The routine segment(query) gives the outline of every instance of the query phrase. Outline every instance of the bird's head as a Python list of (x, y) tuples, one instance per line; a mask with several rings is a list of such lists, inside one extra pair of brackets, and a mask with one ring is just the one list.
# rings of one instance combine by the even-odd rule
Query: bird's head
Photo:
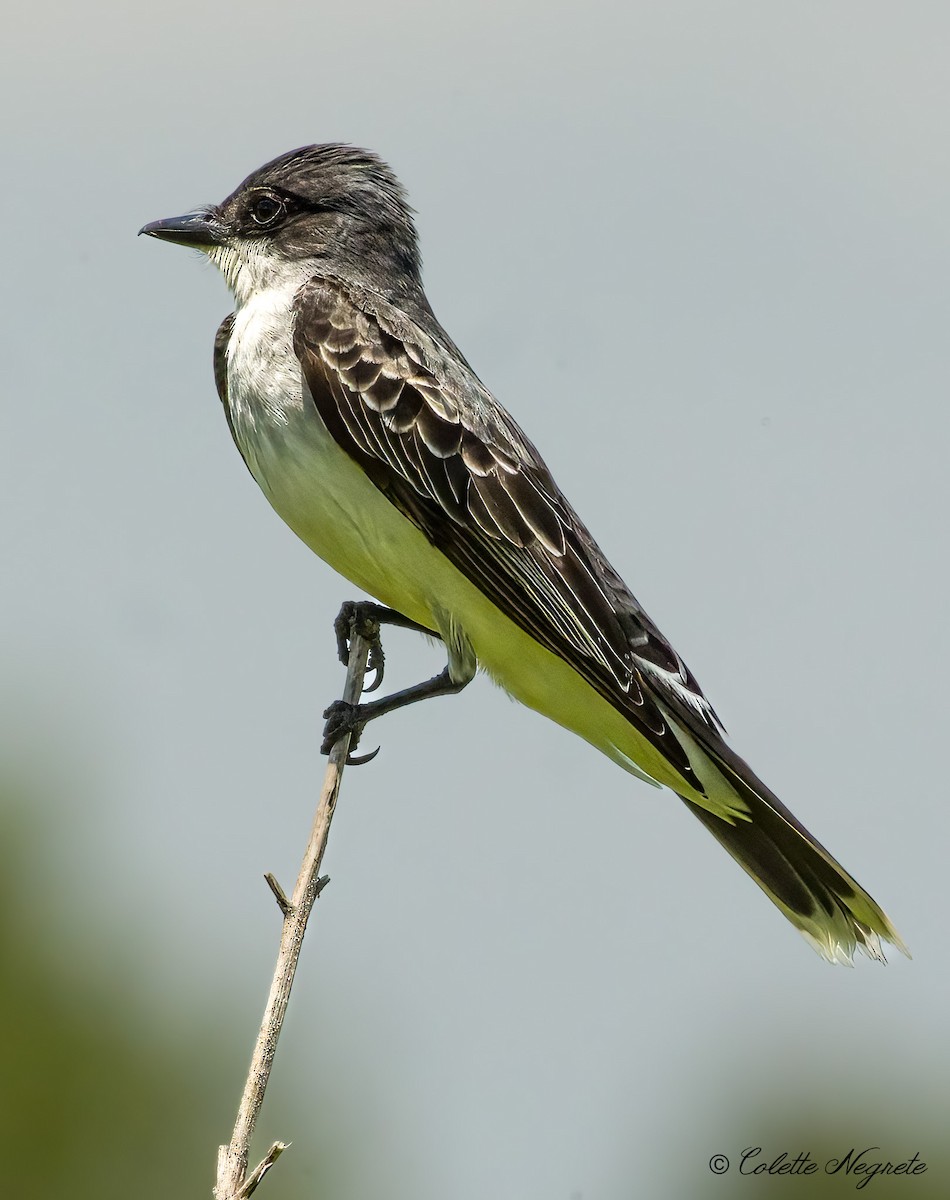
[(248, 176), (221, 204), (145, 225), (140, 233), (200, 249), (220, 267), (240, 304), (254, 291), (314, 275), (336, 276), (393, 297), (420, 286), (421, 260), (411, 211), (402, 187), (389, 167), (372, 152), (341, 144), (303, 146), (271, 161)]

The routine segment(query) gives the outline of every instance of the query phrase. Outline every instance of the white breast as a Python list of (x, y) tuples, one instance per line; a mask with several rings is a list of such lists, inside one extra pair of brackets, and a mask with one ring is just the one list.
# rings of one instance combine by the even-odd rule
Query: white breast
[(307, 390), (292, 343), (292, 307), (294, 290), (273, 288), (257, 291), (238, 308), (227, 352), (229, 412), (238, 445), (254, 477), (278, 514), (321, 558), (360, 587), (392, 605), (400, 588), (401, 609), (416, 608), (416, 619), (423, 620), (429, 611), (419, 584), (429, 573), (419, 570), (418, 555), (427, 559), (436, 554), (422, 536), (391, 504), (331, 438)]
[(242, 450), (253, 449), (262, 433), (269, 428), (286, 426), (294, 412), (299, 412), (302, 406), (302, 391), (299, 365), (292, 347), (291, 309), (293, 297), (282, 289), (267, 289), (259, 292), (236, 310), (234, 325), (227, 349), (228, 395), (231, 416)]

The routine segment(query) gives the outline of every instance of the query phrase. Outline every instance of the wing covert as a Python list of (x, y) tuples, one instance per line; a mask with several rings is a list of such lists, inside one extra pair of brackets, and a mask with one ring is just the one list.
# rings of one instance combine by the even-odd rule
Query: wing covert
[[(441, 342), (376, 296), (356, 295), (347, 286), (314, 279), (298, 293), (294, 344), (311, 397), (331, 435), (400, 511), (517, 625), (565, 661), (640, 728), (694, 788), (698, 782), (685, 752), (655, 701), (656, 690), (668, 701), (662, 673), (668, 668), (685, 672), (681, 662), (639, 607), (566, 501), (534, 447), (450, 345)], [(645, 650), (648, 669), (657, 653), (660, 689), (637, 668)], [(682, 682), (696, 686), (686, 671)]]

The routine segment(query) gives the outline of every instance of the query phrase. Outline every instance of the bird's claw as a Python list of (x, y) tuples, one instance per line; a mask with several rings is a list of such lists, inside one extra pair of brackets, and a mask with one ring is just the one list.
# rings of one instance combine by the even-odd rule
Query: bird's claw
[(381, 640), (377, 626), (376, 638), (372, 641), (367, 662), (367, 671), (374, 671), (374, 677), (371, 683), (363, 686), (362, 693), (370, 693), (378, 690), (383, 681), (385, 660)]
[(360, 721), (360, 706), (339, 699), (328, 706), (323, 715), (326, 720), (321, 748), (322, 754), (329, 754), (337, 742), (347, 734), (351, 738), (350, 748), (355, 749), (362, 731), (364, 722)]
[(347, 734), (350, 738), (349, 752), (345, 761), (346, 765), (357, 766), (366, 764), (377, 756), (380, 748), (362, 756), (351, 753), (357, 746), (366, 722), (362, 719), (361, 706), (340, 700), (333, 703), (323, 712), (326, 722), (321, 749), (322, 754), (328, 755), (336, 744)]
[(350, 601), (343, 604), (334, 624), (339, 659), (344, 666), (348, 666), (351, 639), (358, 633), (371, 643), (366, 669), (375, 673), (371, 684), (362, 688), (365, 693), (376, 691), (383, 682), (385, 658), (380, 635), (380, 622), (376, 614), (377, 605)]
[(344, 602), (334, 622), (334, 630), (336, 638), (338, 656), (343, 666), (348, 666), (349, 658), (350, 640), (355, 635), (358, 616), (358, 603), (350, 601)]
[(361, 755), (348, 755), (345, 761), (346, 765), (353, 766), (365, 765), (375, 759), (380, 752), (381, 747), (377, 747), (374, 751)]

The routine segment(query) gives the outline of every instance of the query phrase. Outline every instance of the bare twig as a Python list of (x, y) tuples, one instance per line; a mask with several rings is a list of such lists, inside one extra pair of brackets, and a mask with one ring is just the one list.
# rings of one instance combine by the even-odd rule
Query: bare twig
[(282, 913), (285, 917), (292, 913), (293, 909), (293, 905), (286, 895), (282, 887), (273, 873), (269, 872), (264, 875), (265, 881), (275, 897), (277, 903)]
[[(246, 1200), (285, 1148), (283, 1143), (274, 1143), (262, 1162), (248, 1175), (247, 1169), (249, 1146), (270, 1074), (309, 916), (316, 898), (327, 882), (319, 873), (351, 740), (350, 734), (344, 734), (332, 748), (308, 843), (295, 887), (289, 902), (273, 875), (265, 877), (278, 902), (284, 917), (277, 963), (230, 1144), (219, 1147), (215, 1194), (216, 1200)], [(352, 704), (358, 703), (362, 691), (371, 644), (361, 629), (355, 627), (350, 642), (348, 667), (343, 699)]]

